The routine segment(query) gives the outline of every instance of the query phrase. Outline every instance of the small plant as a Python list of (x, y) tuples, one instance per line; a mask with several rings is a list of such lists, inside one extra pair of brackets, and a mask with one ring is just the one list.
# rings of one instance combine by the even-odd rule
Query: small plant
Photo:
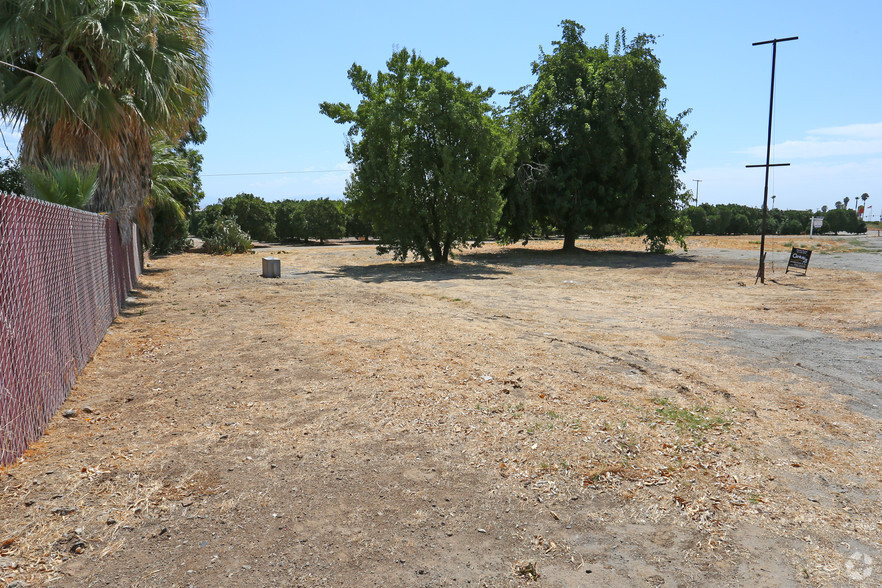
[(22, 173), (27, 179), (32, 187), (33, 193), (39, 199), (79, 209), (83, 209), (88, 203), (96, 191), (97, 186), (98, 166), (80, 169), (72, 167), (56, 166), (51, 161), (45, 160), (43, 169), (26, 167), (22, 168)]
[(661, 404), (660, 408), (656, 409), (656, 413), (664, 420), (674, 424), (681, 431), (687, 431), (694, 434), (709, 429), (719, 426), (727, 426), (732, 423), (720, 416), (714, 417), (710, 417), (707, 415), (709, 408), (705, 406), (695, 408), (691, 410), (670, 405), (669, 401), (657, 402), (665, 399), (654, 399), (655, 404)]

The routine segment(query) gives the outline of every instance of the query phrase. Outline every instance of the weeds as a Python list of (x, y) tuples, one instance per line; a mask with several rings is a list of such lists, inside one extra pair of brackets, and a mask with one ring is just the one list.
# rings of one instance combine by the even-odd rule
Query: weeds
[(655, 398), (651, 401), (660, 407), (656, 409), (656, 414), (664, 421), (675, 425), (680, 432), (688, 432), (694, 435), (712, 428), (730, 426), (731, 422), (721, 416), (708, 416), (709, 407), (701, 406), (690, 409), (677, 407), (671, 404), (670, 400), (663, 398)]

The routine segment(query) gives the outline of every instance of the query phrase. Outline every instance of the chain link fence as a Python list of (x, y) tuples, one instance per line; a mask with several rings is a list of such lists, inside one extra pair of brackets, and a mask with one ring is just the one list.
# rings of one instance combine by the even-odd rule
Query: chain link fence
[(118, 224), (113, 218), (24, 197), (0, 194), (0, 465), (7, 464), (21, 455), (30, 443), (38, 438), (53, 415), (64, 401), (79, 374), (102, 339), (141, 271), (140, 247), (136, 236), (129, 245), (121, 242)]

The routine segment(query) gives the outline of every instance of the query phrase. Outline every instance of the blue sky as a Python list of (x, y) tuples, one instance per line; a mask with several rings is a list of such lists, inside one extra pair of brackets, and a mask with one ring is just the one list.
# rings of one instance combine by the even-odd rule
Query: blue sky
[(319, 114), (318, 104), (323, 101), (358, 103), (345, 74), (354, 61), (373, 72), (383, 68), (392, 51), (406, 46), (430, 59), (441, 55), (450, 61), (449, 70), (465, 80), (501, 91), (533, 83), (530, 66), (542, 46), (548, 52), (560, 35), (559, 21), (571, 18), (586, 27), (585, 41), (595, 45), (624, 26), (631, 36), (643, 32), (659, 36), (655, 50), (668, 83), (665, 91), (670, 113), (693, 109), (685, 122), (696, 132), (683, 180), (692, 191), (700, 178), (699, 201), (762, 205), (763, 171), (743, 166), (765, 162), (772, 46), (752, 47), (752, 42), (795, 36), (800, 39), (778, 46), (773, 162), (790, 162), (792, 167), (775, 169), (772, 188), (779, 208), (815, 208), (867, 192), (876, 217), (882, 210), (882, 54), (878, 38), (882, 24), (882, 1), (833, 2), (816, 0), (759, 2), (605, 1), (449, 1), (444, 3), (328, 1), (313, 3), (274, 0), (210, 1), (212, 95), (205, 123), (209, 140), (203, 145), (205, 205), (245, 191), (269, 200), (341, 196), (347, 172), (275, 174), (349, 169), (344, 152), (346, 128)]

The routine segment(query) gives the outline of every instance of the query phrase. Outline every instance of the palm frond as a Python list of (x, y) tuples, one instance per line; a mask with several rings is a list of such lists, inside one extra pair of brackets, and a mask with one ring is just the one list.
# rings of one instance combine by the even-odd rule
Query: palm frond
[(98, 167), (82, 168), (58, 166), (49, 161), (45, 161), (45, 169), (30, 167), (22, 167), (22, 173), (31, 185), (33, 189), (33, 195), (40, 199), (75, 208), (83, 209), (92, 197), (97, 187)]
[(22, 162), (32, 168), (40, 168), (46, 158), (61, 166), (99, 166), (98, 187), (89, 206), (93, 210), (111, 212), (125, 218), (133, 219), (150, 198), (153, 155), (149, 136), (162, 133), (174, 139), (184, 134), (191, 123), (203, 115), (210, 87), (208, 79), (206, 8), (205, 0), (126, 0), (118, 3), (105, 0), (0, 0), (0, 60), (16, 67), (0, 67), (0, 115), (22, 126)]

